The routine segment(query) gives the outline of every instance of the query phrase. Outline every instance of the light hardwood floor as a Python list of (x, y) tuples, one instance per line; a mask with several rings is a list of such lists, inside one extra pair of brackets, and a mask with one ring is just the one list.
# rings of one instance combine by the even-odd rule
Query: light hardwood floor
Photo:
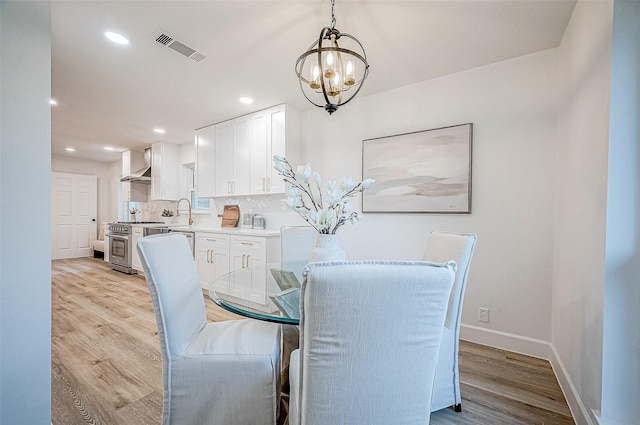
[[(90, 258), (52, 261), (52, 425), (100, 424), (111, 425), (155, 425), (161, 423), (162, 407), (161, 359), (155, 319), (144, 277), (127, 275), (111, 270), (104, 261)], [(460, 356), (461, 390), (463, 398), (463, 412), (457, 413), (447, 409), (431, 414), (431, 424), (441, 425), (476, 424), (488, 425), (573, 424), (568, 407), (548, 362), (542, 360), (461, 341)], [(219, 308), (207, 299), (207, 316), (210, 321), (231, 320), (239, 317)]]

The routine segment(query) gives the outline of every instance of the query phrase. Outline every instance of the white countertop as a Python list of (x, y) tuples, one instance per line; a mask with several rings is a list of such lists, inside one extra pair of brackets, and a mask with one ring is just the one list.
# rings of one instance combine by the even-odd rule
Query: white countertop
[(172, 230), (180, 231), (203, 232), (246, 235), (265, 236), (280, 236), (280, 230), (258, 229), (249, 229), (237, 227), (232, 227), (234, 228), (195, 225), (191, 226), (169, 225), (168, 227)]

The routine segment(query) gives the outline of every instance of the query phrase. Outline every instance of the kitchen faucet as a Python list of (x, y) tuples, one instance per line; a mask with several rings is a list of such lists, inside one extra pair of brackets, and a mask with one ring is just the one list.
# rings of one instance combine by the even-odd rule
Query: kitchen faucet
[(189, 226), (193, 225), (194, 222), (192, 218), (192, 214), (191, 203), (189, 199), (185, 198), (182, 198), (177, 201), (176, 211), (177, 209), (177, 216), (180, 216), (179, 209), (180, 202), (185, 199), (188, 203), (189, 211), (189, 215), (188, 222)]

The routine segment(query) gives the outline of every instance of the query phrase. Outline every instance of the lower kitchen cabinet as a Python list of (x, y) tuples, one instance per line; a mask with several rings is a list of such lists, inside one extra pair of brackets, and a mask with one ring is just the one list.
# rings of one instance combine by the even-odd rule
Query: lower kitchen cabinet
[[(254, 266), (265, 264), (267, 256), (266, 253), (266, 238), (241, 236), (233, 236), (231, 246), (231, 257), (232, 270), (237, 270), (243, 268), (251, 269)], [(229, 294), (236, 297), (263, 304), (266, 304), (266, 276), (259, 276), (254, 278), (250, 272), (242, 275), (246, 279), (242, 279), (238, 276), (230, 282), (231, 287)]]
[[(196, 259), (202, 288), (208, 290), (215, 279), (229, 272), (229, 244), (230, 236), (216, 233), (206, 233), (196, 232)], [(225, 288), (216, 286), (216, 290), (229, 295), (229, 288), (227, 284)]]
[(137, 249), (137, 243), (139, 238), (143, 236), (143, 226), (139, 225), (132, 225), (132, 232), (131, 236), (132, 240), (131, 249), (132, 268), (138, 272), (143, 273), (143, 269), (139, 255)]
[[(207, 291), (217, 278), (231, 271), (242, 269), (249, 269), (253, 266), (280, 261), (280, 239), (279, 232), (253, 232), (245, 234), (237, 230), (221, 230), (214, 232), (196, 232), (196, 246), (198, 270), (202, 287)], [(238, 278), (215, 285), (215, 290), (249, 302), (266, 305), (269, 301), (266, 289), (267, 276), (253, 277), (247, 275), (247, 279)]]

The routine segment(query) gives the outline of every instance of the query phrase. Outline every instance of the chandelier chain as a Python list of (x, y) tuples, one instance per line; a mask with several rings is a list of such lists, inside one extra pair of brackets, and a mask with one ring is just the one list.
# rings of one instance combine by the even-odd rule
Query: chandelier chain
[(331, 30), (333, 30), (335, 29), (336, 21), (334, 10), (335, 2), (335, 0), (331, 0)]

